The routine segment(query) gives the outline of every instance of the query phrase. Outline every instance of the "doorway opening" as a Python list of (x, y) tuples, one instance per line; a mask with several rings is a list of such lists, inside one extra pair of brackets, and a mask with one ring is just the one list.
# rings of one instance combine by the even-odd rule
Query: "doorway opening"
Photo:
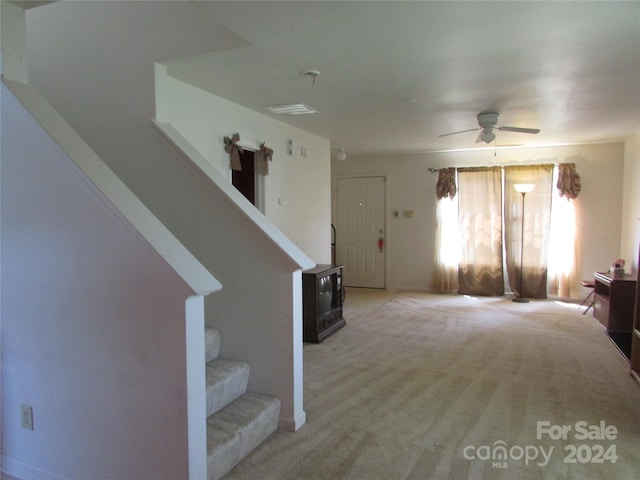
[(245, 149), (240, 155), (240, 161), (242, 170), (232, 170), (232, 183), (255, 207), (256, 203), (255, 172), (255, 167), (254, 152)]
[(234, 187), (243, 194), (243, 196), (261, 212), (264, 214), (264, 176), (259, 174), (259, 169), (256, 167), (255, 152), (243, 147), (243, 152), (239, 154), (241, 166), (242, 170), (231, 170), (231, 181)]

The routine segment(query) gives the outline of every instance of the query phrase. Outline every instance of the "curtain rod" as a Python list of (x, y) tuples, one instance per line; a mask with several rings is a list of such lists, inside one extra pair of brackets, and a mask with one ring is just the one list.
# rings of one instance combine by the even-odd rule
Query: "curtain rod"
[(446, 170), (448, 168), (453, 168), (457, 169), (462, 168), (485, 168), (498, 167), (521, 166), (537, 166), (548, 165), (557, 166), (561, 163), (556, 163), (548, 162), (550, 163), (536, 164), (528, 164), (516, 165), (512, 164), (498, 165), (488, 165), (490, 166), (483, 165), (475, 166), (453, 167), (445, 167), (437, 169), (435, 168), (428, 168), (427, 170), (431, 173), (437, 173), (442, 170)]

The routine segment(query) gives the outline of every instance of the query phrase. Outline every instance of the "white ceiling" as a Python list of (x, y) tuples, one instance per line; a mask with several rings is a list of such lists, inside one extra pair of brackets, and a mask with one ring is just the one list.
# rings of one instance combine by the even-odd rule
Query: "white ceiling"
[[(409, 152), (475, 147), (476, 132), (438, 138), (440, 134), (477, 127), (476, 114), (486, 110), (500, 112), (500, 124), (541, 129), (540, 135), (499, 132), (496, 143), (534, 145), (615, 140), (630, 135), (640, 127), (640, 2), (419, 2), (275, 2), (203, 2), (203, 7), (212, 18), (230, 28), (246, 41), (244, 46), (197, 57), (168, 62), (171, 74), (236, 103), (264, 113), (264, 105), (304, 102), (321, 111), (318, 115), (280, 119), (329, 138), (335, 148), (345, 148), (350, 152)], [(315, 83), (300, 73), (308, 70), (321, 71)]]
[[(387, 1), (282, 1), (201, 1), (187, 1), (128, 4), (110, 3), (120, 43), (145, 52), (160, 48), (152, 41), (184, 43), (197, 40), (195, 24), (190, 28), (177, 18), (177, 10), (189, 11), (215, 35), (226, 37), (215, 52), (165, 62), (171, 75), (268, 116), (265, 105), (304, 102), (319, 110), (319, 115), (277, 118), (330, 139), (333, 148), (345, 148), (350, 153), (414, 152), (476, 147), (476, 131), (438, 139), (440, 134), (477, 127), (476, 114), (482, 111), (498, 111), (502, 125), (542, 129), (539, 135), (498, 132), (497, 145), (542, 145), (620, 140), (640, 129), (640, 1), (611, 2)], [(301, 73), (310, 70), (320, 71), (315, 83)], [(164, 48), (165, 59), (179, 48)], [(134, 22), (138, 14), (144, 23), (144, 28)], [(88, 21), (96, 21), (85, 8)]]

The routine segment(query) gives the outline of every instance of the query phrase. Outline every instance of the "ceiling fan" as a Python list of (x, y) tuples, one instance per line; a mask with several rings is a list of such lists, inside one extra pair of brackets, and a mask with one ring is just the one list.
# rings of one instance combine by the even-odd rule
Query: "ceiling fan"
[(441, 137), (474, 131), (481, 131), (475, 143), (483, 142), (490, 143), (495, 139), (495, 134), (494, 130), (514, 132), (520, 133), (535, 134), (539, 133), (540, 129), (525, 128), (519, 127), (502, 126), (498, 125), (499, 114), (494, 112), (484, 112), (478, 114), (477, 117), (480, 128), (469, 129), (440, 135), (438, 136)]

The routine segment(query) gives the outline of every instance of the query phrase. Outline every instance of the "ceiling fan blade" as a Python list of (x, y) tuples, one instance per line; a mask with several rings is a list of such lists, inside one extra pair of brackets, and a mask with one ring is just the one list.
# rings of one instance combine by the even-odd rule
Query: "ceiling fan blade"
[(444, 134), (439, 135), (438, 137), (442, 137), (459, 134), (462, 133), (466, 133), (468, 132), (481, 130), (481, 128), (473, 128), (475, 129), (471, 129), (460, 131)]
[(540, 129), (525, 128), (517, 127), (502, 126), (498, 126), (497, 129), (501, 131), (505, 131), (521, 133), (536, 134), (540, 133)]

